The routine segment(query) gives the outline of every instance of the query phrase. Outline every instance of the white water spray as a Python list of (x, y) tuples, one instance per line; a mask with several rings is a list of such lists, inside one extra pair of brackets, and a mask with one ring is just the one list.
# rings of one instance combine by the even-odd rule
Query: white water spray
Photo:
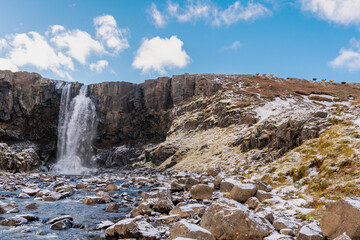
[(96, 109), (94, 104), (90, 98), (86, 96), (87, 90), (87, 86), (82, 86), (77, 96), (71, 100), (71, 94), (72, 84), (66, 84), (62, 91), (59, 119), (58, 132), (58, 139), (57, 162), (54, 167), (54, 171), (65, 174), (87, 174), (91, 172), (90, 166), (93, 162), (94, 158), (92, 145), (93, 139), (96, 133), (97, 122), (96, 119)]

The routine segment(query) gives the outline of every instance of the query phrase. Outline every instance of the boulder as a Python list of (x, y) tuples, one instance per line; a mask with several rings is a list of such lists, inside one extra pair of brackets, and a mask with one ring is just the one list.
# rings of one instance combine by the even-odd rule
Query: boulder
[(266, 220), (258, 216), (247, 208), (247, 207), (234, 200), (222, 198), (212, 203), (203, 216), (201, 220), (201, 227), (202, 227), (210, 231), (216, 239), (251, 240), (261, 240), (273, 231), (272, 225)]
[(73, 221), (73, 217), (69, 215), (64, 215), (62, 216), (48, 220), (46, 223), (48, 224), (52, 224), (56, 222), (60, 221), (64, 219), (69, 219), (67, 220)]
[(186, 190), (190, 190), (192, 186), (199, 184), (200, 182), (196, 179), (192, 177), (188, 177), (185, 182), (185, 188)]
[(149, 217), (152, 213), (153, 212), (148, 203), (142, 203), (140, 204), (136, 207), (131, 210), (130, 215), (132, 218), (140, 215), (149, 215)]
[(333, 239), (339, 236), (345, 232), (352, 240), (360, 240), (360, 198), (345, 198), (329, 204), (327, 205), (320, 222), (320, 226), (322, 230), (324, 236)]
[(181, 237), (186, 238), (190, 238), (198, 240), (215, 240), (215, 239), (209, 231), (197, 225), (189, 223), (184, 220), (181, 220), (174, 225), (170, 232), (170, 234), (169, 239), (172, 240)]
[(276, 233), (276, 232), (264, 238), (264, 240), (293, 240), (294, 238), (288, 235)]
[(275, 220), (274, 218), (273, 224), (274, 228), (278, 231), (282, 230), (283, 229), (292, 229), (296, 233), (301, 225), (301, 223), (288, 218), (276, 218)]
[(257, 199), (259, 198), (254, 197), (250, 197), (245, 203), (250, 209), (254, 209), (253, 210), (257, 208), (260, 203), (261, 202)]
[(308, 224), (301, 227), (297, 235), (297, 240), (324, 240), (325, 238), (322, 234), (320, 226), (316, 223), (315, 222)]
[(36, 203), (31, 203), (26, 205), (25, 204), (24, 208), (30, 210), (36, 210), (38, 208)]
[(109, 191), (118, 191), (118, 189), (117, 185), (113, 184), (109, 184), (108, 186), (107, 184), (106, 190)]
[(214, 187), (212, 186), (207, 185), (203, 184), (198, 184), (193, 186), (192, 186), (190, 190), (190, 194), (191, 198), (197, 199), (198, 200), (211, 199), (214, 191)]
[(234, 184), (241, 184), (240, 182), (235, 180), (231, 178), (225, 178), (227, 179), (223, 179), (220, 184), (220, 192), (231, 192), (232, 188), (233, 188)]
[(170, 211), (171, 216), (172, 215), (178, 215), (182, 218), (187, 218), (189, 217), (194, 218), (196, 214), (197, 215), (202, 216), (206, 209), (207, 208), (206, 205), (196, 203), (194, 204), (187, 204), (184, 202), (182, 202), (178, 204)]
[(30, 196), (34, 196), (41, 190), (37, 188), (38, 189), (28, 188), (23, 188), (21, 191), (21, 193), (24, 193)]
[(179, 192), (184, 190), (185, 189), (185, 185), (183, 184), (178, 183), (177, 181), (173, 181), (171, 184), (171, 188), (170, 186), (171, 191), (175, 192)]
[(105, 202), (105, 200), (103, 198), (95, 196), (87, 196), (83, 199), (83, 203), (87, 205), (100, 204), (106, 203)]
[(335, 240), (351, 240), (351, 238), (345, 233), (343, 233), (343, 234), (334, 239)]
[(25, 224), (29, 221), (27, 219), (19, 216), (15, 216), (13, 217), (9, 217), (11, 218), (4, 219), (0, 221), (0, 225), (5, 226), (18, 226), (24, 224)]
[(71, 228), (73, 224), (69, 219), (65, 218), (65, 219), (58, 221), (52, 224), (50, 228), (53, 230), (65, 230)]
[(156, 201), (152, 208), (155, 211), (160, 213), (167, 214), (174, 208), (174, 205), (171, 200), (167, 199), (161, 199), (163, 200)]
[(214, 164), (212, 165), (207, 169), (207, 173), (209, 176), (213, 176), (213, 177), (217, 176), (220, 172), (221, 170), (219, 165), (218, 164)]
[(256, 198), (257, 198), (262, 202), (267, 199), (269, 199), (273, 197), (273, 194), (269, 193), (271, 192), (267, 192), (262, 190), (257, 190), (256, 195), (255, 194)]
[(120, 205), (114, 202), (110, 202), (107, 206), (105, 210), (105, 212), (118, 212), (119, 206)]
[(229, 197), (234, 200), (239, 202), (244, 203), (251, 197), (254, 196), (257, 190), (257, 189), (256, 185), (252, 184), (247, 184), (237, 183), (236, 185), (235, 183), (230, 193), (230, 195)]

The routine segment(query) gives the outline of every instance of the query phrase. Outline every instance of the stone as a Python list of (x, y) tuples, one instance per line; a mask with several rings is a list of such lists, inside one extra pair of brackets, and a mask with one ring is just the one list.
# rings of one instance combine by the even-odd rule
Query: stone
[(136, 207), (131, 210), (130, 215), (133, 218), (140, 215), (150, 215), (148, 216), (152, 215), (152, 211), (153, 212), (148, 203), (142, 203), (140, 204)]
[(65, 230), (71, 228), (73, 224), (69, 219), (65, 218), (65, 219), (58, 221), (52, 224), (50, 228), (53, 230)]
[(322, 217), (320, 221), (320, 226), (324, 235), (325, 236), (332, 239), (337, 237), (345, 232), (352, 240), (360, 239), (360, 198), (345, 198), (335, 202), (327, 204), (324, 212)]
[(114, 202), (110, 202), (107, 206), (105, 210), (105, 212), (118, 212), (119, 206), (120, 205)]
[(73, 217), (69, 215), (64, 215), (62, 216), (48, 220), (46, 223), (48, 224), (52, 224), (59, 221), (66, 219), (71, 220), (69, 221), (73, 221)]
[(260, 201), (261, 202), (266, 201), (264, 200), (269, 199), (273, 197), (273, 194), (269, 193), (271, 192), (267, 192), (262, 190), (257, 190), (255, 197), (259, 199)]
[(207, 185), (203, 184), (198, 184), (193, 186), (192, 186), (190, 190), (190, 194), (191, 198), (197, 199), (198, 200), (211, 199), (214, 191), (214, 187), (212, 186)]
[(284, 228), (280, 230), (280, 234), (287, 235), (295, 236), (295, 234), (293, 230), (294, 229)]
[(58, 192), (52, 192), (48, 194), (43, 196), (42, 199), (44, 201), (57, 201), (66, 196), (64, 196), (64, 195)]
[(115, 238), (116, 239), (121, 239), (132, 238), (148, 240), (155, 240), (160, 238), (160, 234), (157, 229), (156, 229), (150, 224), (144, 221), (138, 221), (138, 222), (133, 218), (129, 218), (131, 219), (126, 219), (122, 220), (111, 226), (105, 230), (105, 237), (111, 239)]
[(248, 184), (238, 183), (236, 185), (235, 183), (230, 193), (230, 195), (229, 197), (234, 200), (239, 202), (244, 203), (251, 197), (254, 196), (257, 190), (257, 189), (256, 185), (252, 184)]
[(25, 193), (20, 193), (18, 196), (18, 197), (23, 199), (27, 198), (31, 198), (29, 197), (31, 196)]
[(174, 215), (178, 215), (182, 218), (193, 218), (197, 215), (202, 216), (207, 208), (206, 205), (196, 203), (194, 204), (187, 204), (184, 202), (180, 202), (182, 203), (177, 204), (170, 212), (169, 214)]
[(227, 179), (223, 179), (220, 184), (220, 192), (231, 192), (232, 188), (233, 188), (234, 184), (241, 184), (241, 183), (231, 178), (225, 178)]
[(105, 202), (105, 200), (103, 198), (95, 196), (87, 196), (83, 199), (83, 203), (87, 205), (102, 204), (106, 203)]
[(106, 221), (102, 221), (102, 222), (96, 225), (95, 230), (98, 230), (105, 229), (115, 224), (111, 221), (107, 220)]
[(220, 172), (221, 170), (219, 165), (218, 164), (214, 164), (212, 165), (207, 169), (207, 173), (209, 176), (213, 176), (213, 177), (217, 176)]
[(167, 199), (161, 199), (163, 200), (156, 201), (152, 208), (155, 211), (160, 213), (167, 214), (174, 208), (174, 205), (171, 200)]
[(37, 221), (40, 219), (36, 216), (31, 214), (21, 214), (23, 215), (18, 215), (18, 217), (20, 217), (24, 218), (29, 221), (31, 222), (32, 221)]
[(107, 185), (106, 188), (107, 191), (118, 191), (118, 189), (117, 185), (113, 184), (109, 184), (111, 185)]
[(214, 184), (214, 188), (216, 189), (220, 189), (220, 185), (223, 179), (223, 177), (219, 175), (215, 177), (212, 182)]
[(239, 240), (261, 240), (272, 232), (274, 229), (268, 221), (260, 217), (259, 217), (245, 206), (235, 200), (222, 198), (211, 204), (202, 217), (200, 226), (211, 232), (215, 238)]
[(31, 203), (26, 205), (25, 204), (24, 208), (30, 210), (36, 210), (38, 208), (36, 203)]
[(273, 225), (277, 231), (279, 231), (283, 229), (291, 229), (295, 232), (297, 232), (297, 231), (301, 225), (301, 223), (293, 220), (294, 219), (284, 218), (277, 218), (273, 221)]
[(171, 191), (175, 192), (179, 192), (184, 190), (185, 189), (185, 185), (183, 184), (177, 183), (177, 181), (173, 181), (171, 184), (171, 188), (170, 186)]
[(88, 186), (88, 184), (83, 182), (81, 182), (77, 184), (76, 187), (78, 189), (86, 189)]
[(200, 182), (196, 179), (192, 177), (188, 177), (185, 182), (185, 188), (186, 190), (190, 190), (192, 186), (199, 184)]
[(353, 240), (345, 233), (343, 233), (343, 234), (334, 239), (335, 240)]
[(174, 225), (170, 232), (169, 239), (170, 240), (172, 240), (180, 237), (189, 238), (200, 240), (215, 240), (214, 236), (207, 230), (197, 225), (189, 223), (184, 220), (181, 220)]
[(112, 200), (108, 192), (102, 191), (98, 191), (96, 194), (96, 196), (101, 198), (102, 200), (97, 201), (99, 202), (99, 203), (103, 201), (107, 203), (111, 202)]
[(257, 199), (259, 198), (254, 197), (250, 197), (245, 203), (249, 208), (253, 210), (257, 208), (260, 203), (261, 202)]
[(324, 212), (320, 222), (320, 226), (322, 230), (324, 236), (333, 239), (339, 236), (345, 232), (352, 240), (360, 239), (360, 198), (345, 198), (335, 202), (327, 204)]
[(288, 235), (276, 233), (274, 233), (264, 238), (264, 240), (294, 240), (294, 238)]
[(325, 238), (322, 234), (321, 228), (320, 227), (317, 223), (313, 222), (313, 223), (308, 224), (301, 227), (297, 235), (297, 240), (324, 240)]
[(4, 219), (0, 221), (0, 225), (5, 226), (18, 226), (24, 224), (25, 224), (29, 221), (28, 220), (22, 217), (16, 216), (14, 217), (10, 217), (6, 219)]

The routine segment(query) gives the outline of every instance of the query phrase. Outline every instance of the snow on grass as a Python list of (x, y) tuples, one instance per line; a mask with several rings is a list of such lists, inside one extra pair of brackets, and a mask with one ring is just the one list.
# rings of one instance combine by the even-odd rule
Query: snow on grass
[(291, 108), (291, 104), (295, 102), (295, 101), (296, 100), (292, 99), (283, 100), (278, 97), (276, 97), (275, 100), (267, 103), (263, 106), (257, 108), (255, 111), (259, 117), (260, 118), (259, 122), (261, 122), (269, 118), (269, 117), (278, 115)]

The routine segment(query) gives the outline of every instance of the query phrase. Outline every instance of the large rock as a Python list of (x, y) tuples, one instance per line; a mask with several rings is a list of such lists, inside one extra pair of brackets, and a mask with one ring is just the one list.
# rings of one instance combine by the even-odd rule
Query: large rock
[(325, 238), (322, 234), (320, 226), (316, 223), (314, 222), (301, 227), (297, 235), (297, 240), (324, 240)]
[(246, 202), (249, 198), (254, 196), (257, 190), (257, 186), (253, 184), (241, 184), (239, 183), (234, 185), (230, 193), (230, 198), (239, 202), (243, 202), (242, 203)]
[(246, 239), (253, 240), (262, 239), (271, 233), (274, 228), (272, 226), (268, 221), (256, 215), (245, 206), (234, 200), (222, 198), (212, 203), (203, 216), (201, 220), (201, 226), (211, 232), (215, 238), (219, 239), (248, 240)]
[(203, 184), (199, 184), (191, 187), (190, 192), (190, 196), (195, 199), (199, 200), (210, 199), (212, 198), (212, 195), (214, 191), (214, 187), (212, 186), (207, 185)]
[(189, 217), (194, 218), (196, 214), (197, 215), (201, 217), (204, 213), (207, 207), (206, 205), (196, 203), (194, 204), (187, 204), (184, 202), (177, 204), (170, 212), (171, 215), (178, 215), (182, 218), (187, 218)]
[(180, 237), (186, 238), (190, 238), (200, 240), (215, 240), (215, 239), (209, 231), (194, 224), (189, 223), (184, 220), (181, 220), (174, 225), (170, 232), (169, 240), (173, 240)]
[(327, 205), (320, 222), (320, 226), (324, 235), (325, 236), (332, 239), (339, 236), (345, 232), (351, 239), (356, 240), (360, 240), (360, 198), (346, 198)]

